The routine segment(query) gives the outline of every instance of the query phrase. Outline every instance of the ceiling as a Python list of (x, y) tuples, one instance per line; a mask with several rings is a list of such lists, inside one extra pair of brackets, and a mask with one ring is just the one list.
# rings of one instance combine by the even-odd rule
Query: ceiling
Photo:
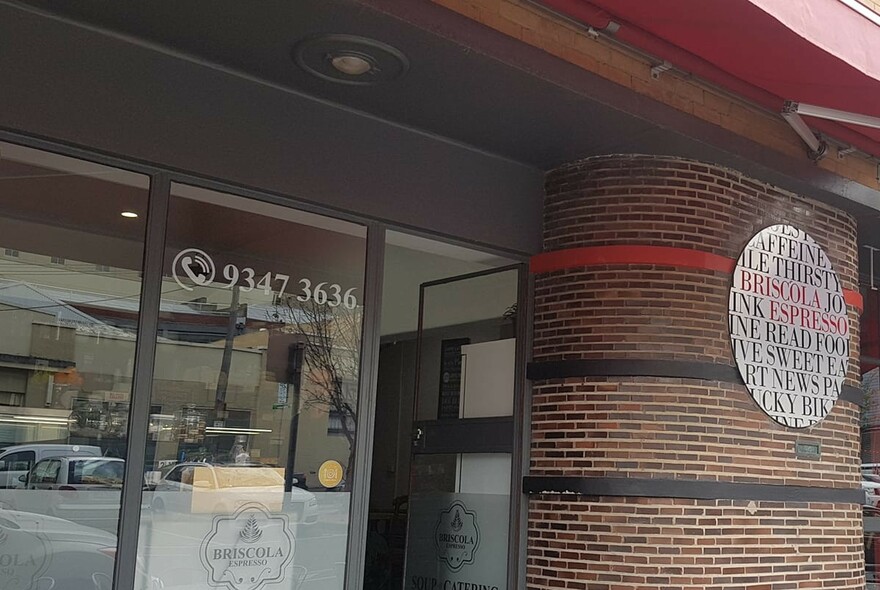
[[(876, 210), (854, 203), (878, 201), (876, 191), (842, 180), (804, 161), (783, 156), (671, 108), (641, 96), (424, 0), (262, 0), (257, 11), (252, 3), (235, 0), (155, 0), (135, 3), (112, 0), (29, 0), (24, 3), (37, 10), (143, 44), (257, 81), (327, 102), (543, 170), (589, 155), (626, 152), (671, 154), (714, 161), (794, 191), (843, 206), (859, 216), (863, 241), (880, 247), (880, 219)], [(364, 36), (389, 44), (407, 56), (410, 68), (402, 77), (372, 86), (343, 85), (315, 77), (297, 66), (292, 56), (296, 43), (322, 33)]]
[[(561, 92), (559, 87), (457, 44), (351, 0), (326, 0), (316, 1), (264, 0), (255, 11), (250, 3), (233, 0), (191, 0), (184, 4), (171, 0), (134, 3), (105, 0), (35, 0), (28, 3), (71, 18), (130, 35), (316, 97), (321, 98), (543, 168), (587, 154), (616, 152), (656, 127), (649, 122), (632, 117), (620, 117), (620, 113), (572, 92)], [(291, 56), (297, 42), (322, 34), (360, 35), (392, 45), (407, 57), (412, 67), (401, 78), (372, 86), (345, 85), (322, 80), (298, 67)]]

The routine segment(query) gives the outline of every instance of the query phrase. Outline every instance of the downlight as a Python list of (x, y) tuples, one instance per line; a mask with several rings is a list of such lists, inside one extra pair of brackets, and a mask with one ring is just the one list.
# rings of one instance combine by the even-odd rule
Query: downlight
[(374, 65), (368, 57), (354, 54), (341, 54), (330, 57), (330, 64), (338, 71), (349, 76), (360, 76), (369, 72), (374, 69)]
[(350, 85), (369, 86), (391, 81), (403, 76), (409, 68), (409, 61), (403, 53), (390, 45), (371, 39), (359, 36), (338, 34), (327, 34), (306, 38), (296, 44), (292, 51), (292, 56), (296, 64), (303, 70), (314, 76), (327, 81)]

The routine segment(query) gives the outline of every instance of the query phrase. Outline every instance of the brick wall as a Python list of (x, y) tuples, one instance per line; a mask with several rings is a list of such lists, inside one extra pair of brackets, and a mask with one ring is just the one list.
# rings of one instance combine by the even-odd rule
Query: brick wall
[(655, 244), (697, 249), (737, 258), (751, 235), (770, 224), (785, 221), (808, 228), (811, 234), (823, 246), (847, 288), (857, 288), (856, 226), (851, 215), (827, 205), (753, 180), (732, 169), (677, 158), (628, 155), (589, 158), (549, 172), (545, 183), (544, 234), (545, 250), (623, 243)]
[(527, 583), (530, 588), (562, 588), (582, 590), (631, 590), (659, 588), (681, 590), (801, 590), (815, 588), (864, 588), (860, 507), (817, 503), (798, 503), (595, 497), (566, 498), (538, 496), (532, 498), (529, 517), (529, 557), (527, 567)]
[[(845, 289), (858, 290), (856, 223), (850, 215), (829, 206), (750, 179), (731, 169), (676, 158), (634, 155), (592, 158), (551, 171), (547, 176), (544, 221), (545, 251), (592, 246), (635, 244), (680, 247), (737, 258), (750, 238), (763, 227), (784, 222), (806, 229), (825, 250)], [(534, 356), (537, 361), (561, 358), (683, 358), (732, 363), (727, 324), (727, 306), (731, 275), (716, 271), (647, 266), (571, 268), (537, 277)], [(858, 331), (853, 329), (849, 383), (857, 385)], [(851, 322), (857, 327), (857, 311), (851, 310)]]
[[(531, 474), (600, 477), (664, 478), (791, 485), (814, 485), (848, 488), (859, 486), (859, 410), (851, 403), (839, 402), (825, 419), (806, 431), (787, 429), (770, 420), (751, 399), (744, 386), (696, 380), (646, 377), (642, 378), (581, 378), (540, 382), (533, 388), (531, 460)], [(818, 441), (822, 446), (820, 460), (796, 459), (795, 444), (798, 440)]]
[[(859, 487), (859, 407), (840, 399), (826, 418), (809, 429), (785, 429), (762, 413), (742, 383), (683, 378), (592, 376), (534, 381), (530, 475), (716, 482), (851, 489)], [(528, 568), (530, 587), (605, 590), (629, 588), (863, 588), (861, 507), (856, 504), (745, 501), (536, 495), (530, 501)], [(824, 248), (845, 288), (857, 289), (856, 227), (853, 218), (831, 207), (751, 180), (732, 170), (687, 160), (649, 156), (607, 156), (570, 164), (547, 174), (544, 239), (546, 251), (613, 245), (664, 246), (711, 253), (735, 260), (755, 232), (771, 224), (789, 223), (807, 231)], [(733, 366), (727, 323), (730, 272), (679, 268), (673, 265), (608, 264), (547, 272), (536, 277), (534, 359), (538, 361), (581, 359), (684, 360)], [(857, 385), (858, 314), (852, 307), (849, 385)], [(804, 440), (821, 444), (820, 459), (798, 459), (794, 443)]]

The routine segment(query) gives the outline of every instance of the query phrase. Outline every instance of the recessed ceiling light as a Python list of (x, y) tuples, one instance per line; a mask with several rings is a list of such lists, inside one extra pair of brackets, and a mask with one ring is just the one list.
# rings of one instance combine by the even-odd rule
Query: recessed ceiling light
[(345, 74), (353, 76), (359, 76), (365, 74), (370, 71), (373, 67), (369, 60), (361, 56), (353, 54), (343, 54), (341, 55), (330, 56), (331, 65), (339, 71)]
[(394, 47), (378, 41), (360, 36), (336, 34), (327, 34), (310, 37), (299, 41), (292, 50), (292, 57), (299, 67), (310, 74), (324, 80), (343, 84), (367, 86), (390, 81), (403, 76), (409, 68), (409, 62), (405, 55)]
[(138, 216), (139, 215), (135, 212), (131, 211), (123, 211), (120, 215), (126, 218), (137, 218)]

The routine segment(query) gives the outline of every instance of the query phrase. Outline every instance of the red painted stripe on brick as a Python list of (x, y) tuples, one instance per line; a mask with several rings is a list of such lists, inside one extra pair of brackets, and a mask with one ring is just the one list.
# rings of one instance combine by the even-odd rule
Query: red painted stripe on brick
[(860, 292), (847, 289), (844, 289), (844, 298), (846, 303), (851, 306), (855, 307), (858, 311), (860, 313), (864, 310), (864, 303), (863, 298)]
[[(737, 262), (733, 259), (712, 253), (683, 248), (645, 245), (616, 245), (576, 248), (547, 252), (533, 256), (530, 261), (530, 272), (538, 274), (571, 268), (615, 264), (646, 264), (718, 271), (732, 273)], [(847, 304), (853, 306), (861, 313), (864, 305), (862, 295), (857, 291), (844, 289), (844, 297)]]
[(620, 245), (589, 247), (561, 250), (539, 254), (533, 257), (530, 262), (531, 273), (543, 273), (575, 267), (614, 264), (647, 264), (713, 270), (731, 273), (735, 266), (735, 260), (720, 255), (689, 249), (673, 247), (638, 245)]

